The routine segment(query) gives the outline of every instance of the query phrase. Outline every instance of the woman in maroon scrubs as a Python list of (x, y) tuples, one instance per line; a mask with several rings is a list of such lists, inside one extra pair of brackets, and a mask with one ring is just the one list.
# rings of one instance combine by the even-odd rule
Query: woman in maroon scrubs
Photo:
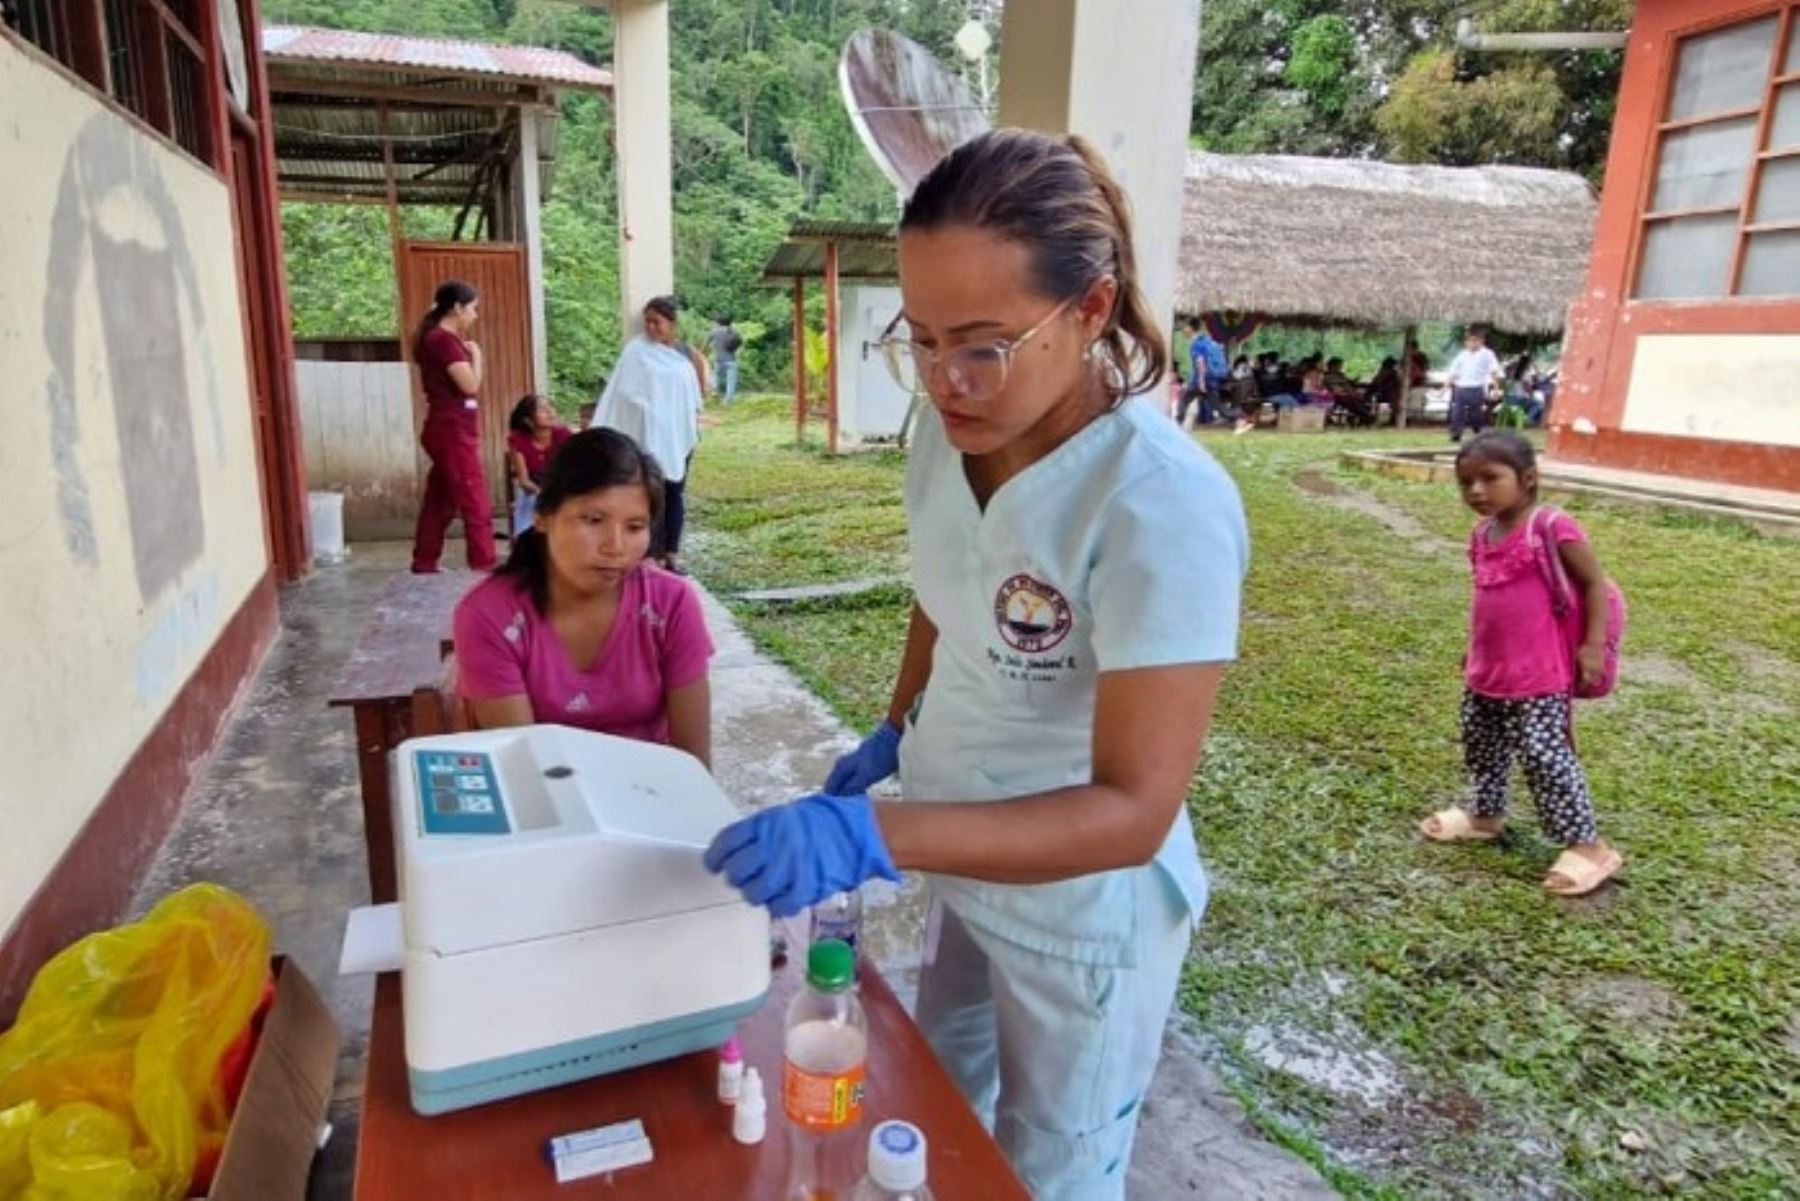
[(482, 383), (483, 361), (480, 346), (468, 337), (478, 317), (477, 290), (463, 281), (449, 280), (437, 287), (432, 308), (422, 320), (412, 346), (428, 409), (420, 441), (431, 462), (418, 521), (412, 557), (413, 573), (437, 572), (448, 526), (458, 515), (463, 519), (469, 568), (478, 571), (491, 571), (497, 562), (488, 488), (480, 458), (480, 416), (477, 396)]

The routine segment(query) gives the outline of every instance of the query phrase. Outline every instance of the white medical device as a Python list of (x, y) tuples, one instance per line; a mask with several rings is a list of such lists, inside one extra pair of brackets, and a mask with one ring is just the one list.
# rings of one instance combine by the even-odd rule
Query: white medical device
[(741, 815), (695, 758), (669, 747), (550, 725), (412, 739), (395, 749), (390, 764), (404, 945), (402, 976), (405, 1047), (413, 1107), (422, 1114), (441, 1113), (719, 1046), (766, 997), (770, 978), (769, 918), (702, 865), (702, 852), (717, 831)]

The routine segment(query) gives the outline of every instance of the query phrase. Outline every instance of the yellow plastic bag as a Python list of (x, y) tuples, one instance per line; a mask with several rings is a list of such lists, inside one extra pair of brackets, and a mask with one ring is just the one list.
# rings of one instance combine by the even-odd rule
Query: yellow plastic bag
[(0, 1112), (0, 1198), (8, 1198), (18, 1195), (29, 1182), (31, 1175), (28, 1158), (29, 1136), (41, 1113), (40, 1107), (34, 1102), (27, 1101)]
[(54, 957), (37, 974), (12, 1029), (0, 1035), (0, 1201), (175, 1201), (186, 1196), (197, 1160), (220, 1148), (231, 1114), (219, 1079), (220, 1059), (249, 1023), (269, 975), (270, 933), (249, 903), (225, 888), (201, 883), (169, 896), (140, 921), (83, 938)]

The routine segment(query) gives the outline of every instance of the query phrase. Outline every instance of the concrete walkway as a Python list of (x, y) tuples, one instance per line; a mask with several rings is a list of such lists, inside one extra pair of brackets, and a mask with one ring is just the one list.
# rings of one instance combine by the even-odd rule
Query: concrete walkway
[[(1740, 521), (1762, 532), (1778, 536), (1800, 537), (1800, 494), (1575, 463), (1546, 457), (1539, 460), (1540, 476), (1545, 490), (1554, 494), (1577, 495), (1649, 505), (1672, 511)], [(1348, 465), (1418, 482), (1454, 483), (1455, 447), (1343, 450), (1341, 460)]]
[[(332, 1115), (337, 1131), (315, 1172), (310, 1201), (346, 1201), (350, 1196), (372, 984), (366, 979), (340, 979), (335, 971), (345, 912), (368, 901), (354, 750), (348, 713), (324, 707), (329, 687), (367, 617), (369, 602), (386, 577), (407, 567), (406, 546), (359, 543), (347, 563), (322, 569), (282, 595), (282, 637), (189, 799), (180, 822), (140, 892), (137, 910), (190, 881), (213, 880), (238, 890), (256, 903), (275, 928), (277, 946), (301, 963), (331, 1005), (345, 1036)], [(1333, 1197), (1313, 1168), (1257, 1135), (1196, 1048), (1190, 1030), (1178, 1023), (1165, 1041), (1165, 1056), (1146, 1109), (1129, 1187), (1133, 1201), (1172, 1198), (1271, 1199)], [(776, 803), (815, 788), (854, 736), (790, 673), (758, 653), (722, 606), (707, 598), (707, 617), (719, 649), (713, 667), (716, 773), (727, 793), (750, 808)], [(868, 948), (908, 1004), (916, 989), (923, 905), (917, 880), (870, 887), (865, 937)]]

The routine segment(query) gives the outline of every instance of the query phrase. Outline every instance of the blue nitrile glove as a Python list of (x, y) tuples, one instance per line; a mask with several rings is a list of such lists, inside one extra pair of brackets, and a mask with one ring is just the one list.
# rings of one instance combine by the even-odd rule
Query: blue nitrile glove
[(834, 796), (850, 796), (866, 792), (876, 784), (896, 773), (899, 767), (898, 754), (902, 732), (884, 719), (855, 749), (837, 760), (825, 783), (824, 793)]
[(760, 811), (725, 827), (715, 838), (703, 856), (706, 869), (723, 875), (751, 904), (767, 906), (775, 917), (792, 916), (835, 894), (853, 889), (876, 875), (897, 883), (901, 879), (883, 842), (870, 797), (811, 794), (789, 803)]

